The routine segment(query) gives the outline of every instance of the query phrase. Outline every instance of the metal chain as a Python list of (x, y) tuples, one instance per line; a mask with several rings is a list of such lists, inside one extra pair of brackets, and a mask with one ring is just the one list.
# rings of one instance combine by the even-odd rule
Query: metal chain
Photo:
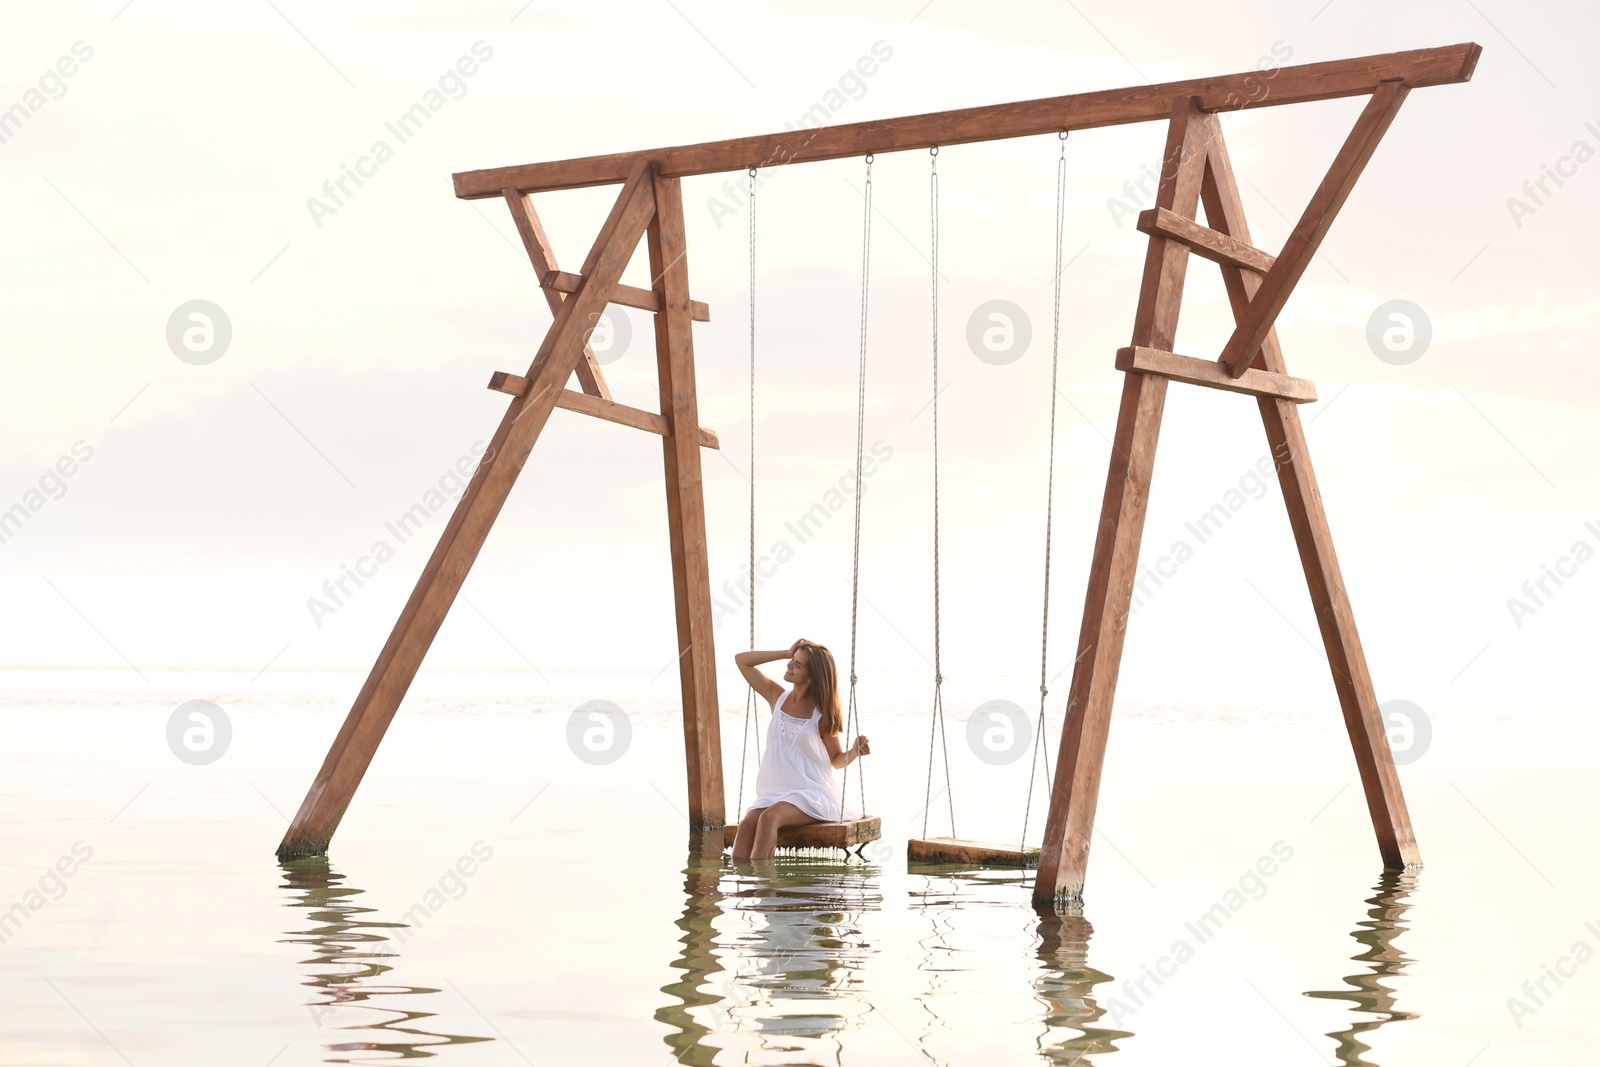
[(938, 405), (939, 389), (938, 365), (939, 351), (939, 258), (940, 236), (939, 187), (937, 166), (938, 146), (930, 147), (930, 190), (931, 320), (932, 388), (933, 542), (933, 578), (935, 687), (930, 727), (929, 757), (923, 814), (923, 837), (927, 838), (931, 804), (931, 785), (934, 762), (935, 729), (942, 749), (950, 818), (951, 836), (955, 838), (953, 795), (942, 701), (942, 665), (941, 642), (939, 463)]
[(747, 204), (748, 214), (749, 314), (749, 461), (749, 524), (748, 565), (750, 570), (749, 609), (749, 646), (754, 650), (755, 624), (755, 454), (756, 291), (756, 168), (752, 167), (748, 170), (749, 188)]
[[(866, 393), (866, 373), (871, 222), (872, 212), (872, 153), (865, 156), (866, 170), (864, 194), (858, 382), (855, 500), (854, 516), (849, 705), (845, 733), (848, 737), (858, 722), (856, 659), (858, 622), (862, 481), (864, 445), (864, 413)], [(844, 816), (845, 794), (847, 789), (850, 763), (846, 762), (841, 789), (840, 822)], [(858, 783), (864, 812), (864, 773), (858, 773)]]
[[(749, 184), (747, 205), (748, 213), (749, 303), (749, 456), (748, 574), (749, 648), (754, 650), (756, 600), (755, 592), (755, 431), (756, 275), (756, 168), (750, 167), (748, 173)], [(753, 736), (758, 766), (761, 758), (759, 728), (751, 730), (756, 718), (755, 691), (749, 688), (742, 736), (739, 784), (739, 811), (743, 810), (743, 791), (747, 753)]]
[(1030, 776), (1020, 847), (1025, 849), (1028, 824), (1039, 754), (1043, 752), (1048, 790), (1054, 786), (1050, 768), (1045, 723), (1046, 704), (1050, 573), (1053, 509), (1053, 475), (1057, 406), (1057, 377), (1062, 298), (1063, 244), (1066, 178), (1066, 145), (1068, 133), (1060, 132), (1060, 152), (1056, 180), (1056, 220), (1054, 256), (1054, 285), (1050, 422), (1043, 591), (1043, 618), (1041, 632), (1040, 706), (1035, 741), (1035, 756), (1030, 762)]

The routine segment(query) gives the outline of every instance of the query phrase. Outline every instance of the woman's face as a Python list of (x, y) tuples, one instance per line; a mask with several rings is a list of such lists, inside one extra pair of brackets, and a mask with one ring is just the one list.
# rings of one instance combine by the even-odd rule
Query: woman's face
[(796, 651), (787, 664), (784, 675), (784, 681), (796, 684), (809, 680), (807, 665), (809, 650), (802, 647)]

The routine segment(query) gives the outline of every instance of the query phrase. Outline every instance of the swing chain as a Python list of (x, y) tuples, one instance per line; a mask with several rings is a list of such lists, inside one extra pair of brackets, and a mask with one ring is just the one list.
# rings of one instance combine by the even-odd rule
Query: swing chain
[[(854, 514), (850, 659), (850, 682), (849, 705), (846, 723), (846, 737), (859, 727), (856, 667), (858, 624), (862, 481), (864, 461), (864, 424), (868, 330), (870, 247), (872, 211), (872, 164), (875, 156), (869, 152), (865, 158), (866, 169), (864, 192), (858, 382), (855, 500)], [(840, 796), (840, 822), (844, 821), (850, 763), (846, 762)], [(865, 810), (864, 772), (858, 772), (858, 790)]]
[(1019, 848), (1025, 849), (1036, 772), (1041, 754), (1045, 765), (1047, 793), (1053, 788), (1047, 741), (1046, 718), (1049, 604), (1053, 511), (1053, 479), (1058, 393), (1057, 388), (1062, 292), (1064, 220), (1067, 169), (1066, 150), (1068, 131), (1059, 131), (1060, 148), (1056, 186), (1056, 219), (1054, 257), (1050, 432), (1047, 471), (1046, 527), (1041, 635), (1040, 702), (1034, 758), (1030, 760), (1030, 777), (1021, 838)]
[[(750, 429), (748, 462), (749, 472), (748, 552), (749, 588), (748, 602), (749, 620), (749, 649), (755, 649), (756, 604), (754, 575), (755, 561), (755, 445), (756, 263), (756, 190), (757, 168), (751, 165), (748, 170), (749, 343), (749, 413)], [(741, 740), (738, 803), (741, 810), (743, 806), (743, 790), (748, 752), (753, 739), (758, 766), (761, 758), (760, 728), (756, 723), (755, 694), (751, 689), (748, 693)]]
[(755, 557), (755, 398), (756, 308), (755, 304), (756, 254), (756, 169), (753, 165), (748, 171), (748, 245), (750, 310), (749, 315), (749, 417), (750, 425), (749, 448), (749, 542), (748, 547), (749, 585), (749, 642), (751, 651), (755, 646), (755, 598), (756, 584), (754, 579)]
[(939, 184), (937, 165), (939, 146), (930, 146), (930, 252), (932, 401), (933, 552), (934, 661), (935, 687), (930, 725), (929, 758), (926, 778), (922, 836), (926, 839), (931, 811), (931, 789), (936, 734), (943, 756), (951, 836), (955, 837), (953, 794), (942, 700), (942, 626), (940, 584), (940, 505), (938, 396), (939, 392), (939, 261), (940, 239)]

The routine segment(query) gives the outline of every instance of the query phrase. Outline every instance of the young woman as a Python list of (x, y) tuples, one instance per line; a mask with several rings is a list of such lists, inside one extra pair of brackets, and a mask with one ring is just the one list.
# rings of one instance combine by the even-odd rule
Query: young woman
[[(738, 669), (754, 690), (773, 707), (767, 739), (756, 781), (756, 798), (740, 823), (732, 852), (735, 864), (773, 856), (780, 827), (857, 819), (862, 814), (845, 805), (834, 771), (871, 752), (866, 736), (858, 736), (849, 750), (841, 750), (840, 735), (843, 729), (835, 663), (828, 648), (800, 638), (786, 651), (749, 651), (736, 655)], [(794, 687), (788, 690), (756, 668), (759, 664), (789, 657), (783, 678)]]

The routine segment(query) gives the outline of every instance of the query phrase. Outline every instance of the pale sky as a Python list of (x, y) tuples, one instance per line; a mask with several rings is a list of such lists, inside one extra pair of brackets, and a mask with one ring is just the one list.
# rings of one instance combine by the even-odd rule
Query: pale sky
[[(23, 106), (0, 144), (5, 389), (0, 392), (0, 511), (22, 503), (29, 517), (0, 547), (0, 659), (10, 665), (304, 667), (368, 667), (446, 521), (442, 510), (405, 545), (386, 530), (492, 433), (509, 398), (483, 388), (493, 370), (522, 373), (551, 318), (502, 205), (454, 199), (451, 172), (783, 130), (820, 102), (845, 122), (1250, 69), (1477, 40), (1485, 49), (1472, 82), (1413, 92), (1278, 324), (1291, 373), (1316, 381), (1322, 400), (1301, 410), (1379, 694), (1471, 691), (1574, 701), (1585, 694), (1599, 570), (1574, 545), (1600, 550), (1594, 412), (1600, 109), (1586, 55), (1599, 21), (1587, 6), (1468, 2), (1167, 5), (1156, 15), (1120, 4), (764, 3), (213, 4), (112, 0), (10, 8), (0, 18), (0, 109)], [(1038, 660), (1050, 363), (1053, 196), (1058, 142), (1053, 136), (946, 149), (942, 154), (941, 433), (946, 670), (1030, 672)], [(676, 655), (658, 438), (557, 411), (428, 661), (429, 666), (658, 668)], [(758, 644), (785, 645), (799, 635), (848, 646), (849, 509), (802, 546), (783, 530), (853, 466), (863, 162), (843, 159), (770, 174), (759, 197), (756, 382), (758, 546), (788, 537), (796, 554), (760, 592)], [(1144, 559), (1170, 553), (1190, 522), (1243, 482), (1244, 504), (1135, 617), (1127, 671), (1326, 672), (1280, 495), (1249, 474), (1265, 447), (1253, 400), (1173, 384), (1157, 462)], [(893, 450), (864, 497), (862, 655), (865, 669), (924, 670), (931, 651), (927, 152), (877, 157), (866, 438)], [(1129, 337), (1145, 243), (1127, 209), (1150, 206), (1137, 181), (1159, 159), (1161, 123), (1079, 133), (1069, 140), (1052, 607), (1053, 661), (1065, 666), (1077, 628), (1121, 376), (1111, 361)], [(723, 188), (730, 175), (686, 180), (691, 289), (713, 312), (695, 331), (702, 418), (724, 445), (704, 456), (713, 585), (737, 578), (747, 542), (748, 217)], [(1344, 99), (1224, 118), (1256, 243), (1275, 253), (1362, 104)], [(564, 267), (576, 270), (615, 189), (548, 194), (537, 201)], [(1230, 323), (1215, 269), (1194, 259), (1178, 350), (1214, 359)], [(1025, 309), (1033, 343), (1007, 366), (980, 361), (965, 340), (974, 309), (997, 298)], [(216, 361), (193, 366), (168, 347), (168, 318), (192, 299), (223, 308), (233, 336)], [(1381, 361), (1368, 344), (1367, 320), (1392, 299), (1421, 307), (1433, 339), (1415, 363)], [(647, 314), (628, 312), (632, 342), (606, 369), (619, 400), (649, 406), (655, 383)], [(384, 540), (397, 550), (336, 613), (314, 620), (306, 603)], [(1548, 566), (1569, 572), (1518, 619), (1506, 603)], [(387, 126), (433, 91), (438, 110), (403, 144)], [(722, 658), (745, 646), (747, 617), (739, 604), (716, 630)], [(350, 167), (369, 174), (330, 214), (324, 187)], [(870, 79), (846, 74), (869, 54), (881, 58)], [(626, 277), (647, 285), (642, 250)]]

